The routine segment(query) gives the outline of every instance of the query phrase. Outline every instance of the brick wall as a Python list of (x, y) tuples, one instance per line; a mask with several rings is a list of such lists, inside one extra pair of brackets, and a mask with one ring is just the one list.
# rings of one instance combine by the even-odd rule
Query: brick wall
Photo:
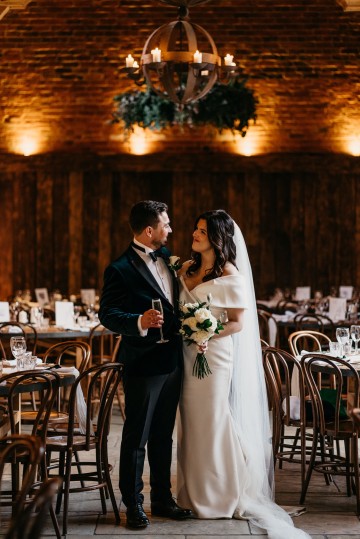
[[(119, 72), (129, 51), (139, 56), (145, 40), (153, 29), (176, 18), (176, 10), (156, 1), (82, 0), (37, 0), (30, 3), (25, 10), (10, 11), (0, 23), (0, 152), (21, 152), (23, 136), (38, 144), (34, 152), (76, 151), (103, 154), (130, 152), (129, 141), (125, 141), (119, 126), (110, 125), (114, 94), (134, 86)], [(190, 10), (191, 20), (204, 26), (213, 37), (221, 53), (233, 52), (259, 101), (257, 125), (251, 127), (247, 139), (253, 153), (318, 152), (348, 153), (352, 137), (360, 134), (360, 12), (345, 12), (335, 0), (259, 0), (255, 2), (242, 0), (213, 1)], [(185, 131), (174, 130), (150, 137), (153, 151), (173, 153), (179, 150), (196, 154), (204, 149), (214, 152), (240, 152), (231, 135), (225, 134), (220, 137), (200, 131)]]

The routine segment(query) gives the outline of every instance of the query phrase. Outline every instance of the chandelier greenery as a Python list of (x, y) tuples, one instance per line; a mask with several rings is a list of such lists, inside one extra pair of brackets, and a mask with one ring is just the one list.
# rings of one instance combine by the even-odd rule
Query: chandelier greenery
[(246, 80), (237, 77), (226, 84), (217, 81), (213, 87), (203, 99), (180, 106), (159, 94), (149, 87), (144, 91), (130, 91), (118, 94), (114, 98), (116, 106), (113, 116), (113, 123), (120, 123), (126, 134), (131, 133), (136, 125), (144, 129), (160, 130), (176, 125), (194, 127), (209, 126), (220, 132), (227, 129), (244, 137), (251, 121), (256, 122), (256, 109), (257, 101), (252, 90), (246, 86)]

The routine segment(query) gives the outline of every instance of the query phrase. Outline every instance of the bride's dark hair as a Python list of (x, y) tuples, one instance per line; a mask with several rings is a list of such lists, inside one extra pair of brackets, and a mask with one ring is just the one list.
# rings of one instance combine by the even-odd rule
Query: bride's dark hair
[[(195, 222), (194, 230), (196, 229), (198, 222), (202, 219), (206, 221), (207, 225), (207, 234), (209, 241), (215, 252), (215, 260), (214, 265), (208, 273), (204, 276), (203, 281), (207, 281), (222, 276), (226, 262), (229, 262), (236, 266), (236, 249), (233, 237), (234, 235), (234, 223), (231, 217), (223, 210), (219, 209), (205, 212), (198, 216)], [(189, 276), (196, 272), (200, 267), (201, 263), (201, 254), (193, 251), (191, 256), (194, 261), (189, 267), (186, 273)]]

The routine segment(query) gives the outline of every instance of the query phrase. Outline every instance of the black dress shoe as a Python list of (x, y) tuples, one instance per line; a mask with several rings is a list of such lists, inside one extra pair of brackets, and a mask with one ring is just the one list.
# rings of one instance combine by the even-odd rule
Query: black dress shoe
[(155, 502), (155, 501), (151, 503), (151, 511), (153, 516), (158, 516), (172, 519), (177, 520), (182, 520), (194, 518), (194, 515), (191, 510), (182, 508), (172, 499), (167, 502)]
[(146, 514), (143, 509), (142, 503), (138, 502), (140, 503), (127, 507), (126, 516), (127, 522), (126, 524), (128, 528), (135, 529), (139, 529), (147, 527), (150, 523), (149, 519), (148, 519)]

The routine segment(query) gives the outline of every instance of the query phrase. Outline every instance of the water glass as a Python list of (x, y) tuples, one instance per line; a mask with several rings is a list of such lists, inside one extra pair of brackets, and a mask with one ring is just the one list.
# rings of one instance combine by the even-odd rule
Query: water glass
[(329, 345), (329, 349), (330, 355), (332, 355), (334, 357), (338, 357), (340, 356), (341, 346), (338, 342), (330, 342)]
[(355, 354), (359, 353), (358, 352), (358, 343), (360, 339), (360, 326), (358, 325), (351, 325), (350, 332), (351, 338), (355, 343)]
[(339, 327), (337, 328), (336, 329), (336, 336), (337, 340), (339, 343), (341, 348), (340, 353), (341, 357), (344, 354), (343, 349), (344, 344), (350, 341), (350, 335), (349, 328), (343, 327)]
[(31, 352), (26, 352), (23, 357), (24, 358), (23, 365), (24, 369), (27, 370), (34, 370), (36, 365), (37, 360), (37, 356), (33, 356)]

